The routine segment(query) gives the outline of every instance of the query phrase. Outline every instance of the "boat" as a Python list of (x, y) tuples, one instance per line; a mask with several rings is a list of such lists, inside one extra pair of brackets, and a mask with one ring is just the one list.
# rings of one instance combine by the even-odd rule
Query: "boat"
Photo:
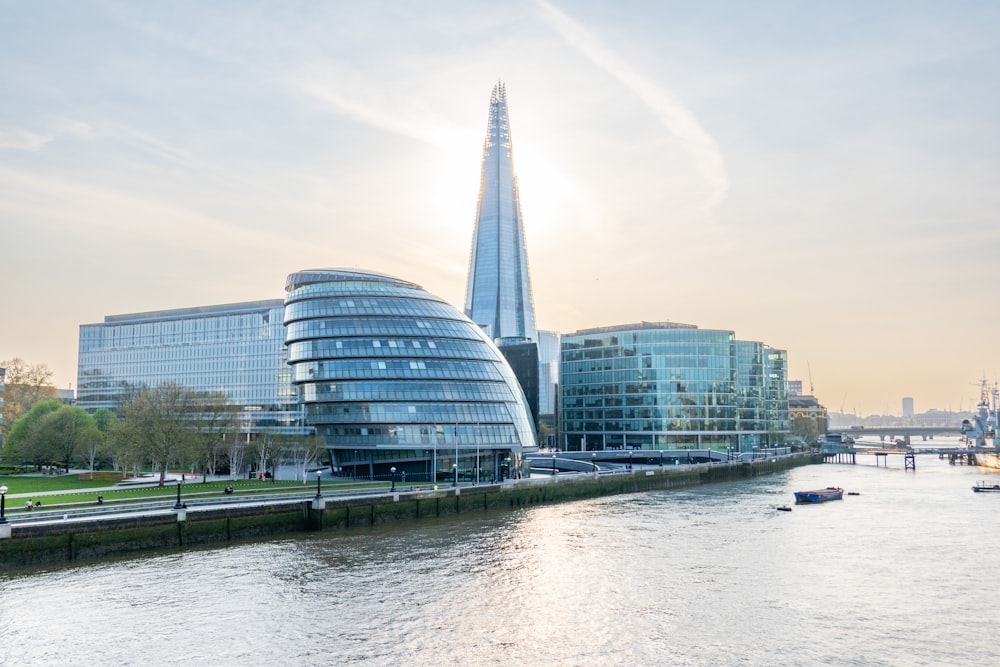
[(971, 488), (975, 492), (996, 492), (1000, 493), (1000, 483), (994, 481), (980, 480)]
[(783, 511), (788, 512), (792, 511), (791, 507), (790, 507), (786, 505), (780, 505), (782, 506), (777, 506), (775, 509), (779, 511)]
[(844, 490), (838, 487), (828, 487), (824, 489), (807, 491), (801, 491), (793, 492), (797, 503), (820, 503), (835, 500), (840, 500), (843, 498)]
[(998, 425), (1000, 409), (1000, 387), (995, 382), (992, 388), (988, 386), (985, 377), (981, 383), (980, 401), (972, 418), (963, 420), (961, 426), (964, 447), (968, 450), (970, 463), (983, 467), (1000, 469), (1000, 429)]

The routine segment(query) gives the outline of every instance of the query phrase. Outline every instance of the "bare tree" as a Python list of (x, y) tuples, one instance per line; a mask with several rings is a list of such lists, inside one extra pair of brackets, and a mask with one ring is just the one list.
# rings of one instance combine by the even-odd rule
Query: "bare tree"
[(224, 454), (226, 436), (235, 427), (238, 410), (237, 406), (231, 403), (223, 393), (200, 393), (191, 400), (197, 404), (195, 407), (196, 411), (190, 419), (191, 425), (196, 429), (198, 436), (195, 443), (194, 459), (199, 463), (205, 474), (203, 478), (206, 482), (209, 474), (214, 474), (220, 457)]
[(198, 416), (202, 398), (199, 394), (172, 383), (164, 383), (154, 389), (145, 389), (130, 397), (119, 409), (120, 421), (112, 431), (115, 446), (126, 452), (134, 451), (130, 458), (151, 463), (159, 472), (159, 484), (163, 486), (168, 468), (171, 463), (183, 463), (192, 459), (200, 439), (198, 429)]
[(248, 448), (246, 442), (241, 438), (239, 433), (233, 433), (228, 442), (226, 453), (229, 466), (231, 480), (235, 481), (242, 472), (246, 457)]
[(278, 458), (280, 451), (280, 444), (281, 436), (267, 431), (263, 431), (256, 434), (253, 443), (253, 447), (254, 457), (257, 461), (259, 474), (262, 478), (266, 476), (266, 472), (270, 468), (273, 470)]
[(304, 485), (307, 481), (307, 470), (320, 460), (326, 452), (326, 441), (321, 437), (311, 435), (307, 436), (290, 437), (282, 448), (283, 457), (295, 468), (297, 478), (301, 478)]

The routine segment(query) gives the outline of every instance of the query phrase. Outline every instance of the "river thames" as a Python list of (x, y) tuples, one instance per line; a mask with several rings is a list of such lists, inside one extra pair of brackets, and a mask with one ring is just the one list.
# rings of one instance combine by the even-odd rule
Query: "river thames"
[[(859, 456), (859, 465), (818, 464), (763, 478), (676, 491), (658, 491), (399, 526), (145, 557), (68, 568), (0, 575), (0, 665), (445, 665), (985, 665), (1000, 661), (995, 625), (1000, 609), (1000, 495), (970, 491), (978, 479), (1000, 480), (996, 472), (955, 465), (927, 455), (917, 458), (917, 472), (903, 471), (902, 456), (890, 457), (889, 468), (876, 468), (872, 456)], [(817, 506), (793, 505), (793, 490), (838, 485), (857, 494)]]

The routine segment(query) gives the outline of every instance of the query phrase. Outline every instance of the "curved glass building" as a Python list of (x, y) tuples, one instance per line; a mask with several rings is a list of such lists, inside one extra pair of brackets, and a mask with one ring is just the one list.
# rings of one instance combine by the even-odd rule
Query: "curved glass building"
[(400, 480), (485, 481), (501, 479), (522, 468), (523, 450), (535, 448), (535, 438), (525, 398), (511, 369), (484, 331), (453, 307), (413, 283), (377, 273), (356, 270), (326, 269), (296, 272), (287, 277), (284, 319), (292, 382), (305, 409), (306, 421), (326, 440), (334, 468), (346, 475), (388, 480), (393, 466)]

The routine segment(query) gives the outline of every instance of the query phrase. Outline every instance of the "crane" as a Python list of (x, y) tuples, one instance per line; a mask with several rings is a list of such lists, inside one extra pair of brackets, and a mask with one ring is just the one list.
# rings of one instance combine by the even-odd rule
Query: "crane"
[(811, 374), (811, 366), (807, 360), (807, 366), (809, 381), (809, 386), (810, 390), (809, 395), (814, 397), (814, 391), (813, 382)]

